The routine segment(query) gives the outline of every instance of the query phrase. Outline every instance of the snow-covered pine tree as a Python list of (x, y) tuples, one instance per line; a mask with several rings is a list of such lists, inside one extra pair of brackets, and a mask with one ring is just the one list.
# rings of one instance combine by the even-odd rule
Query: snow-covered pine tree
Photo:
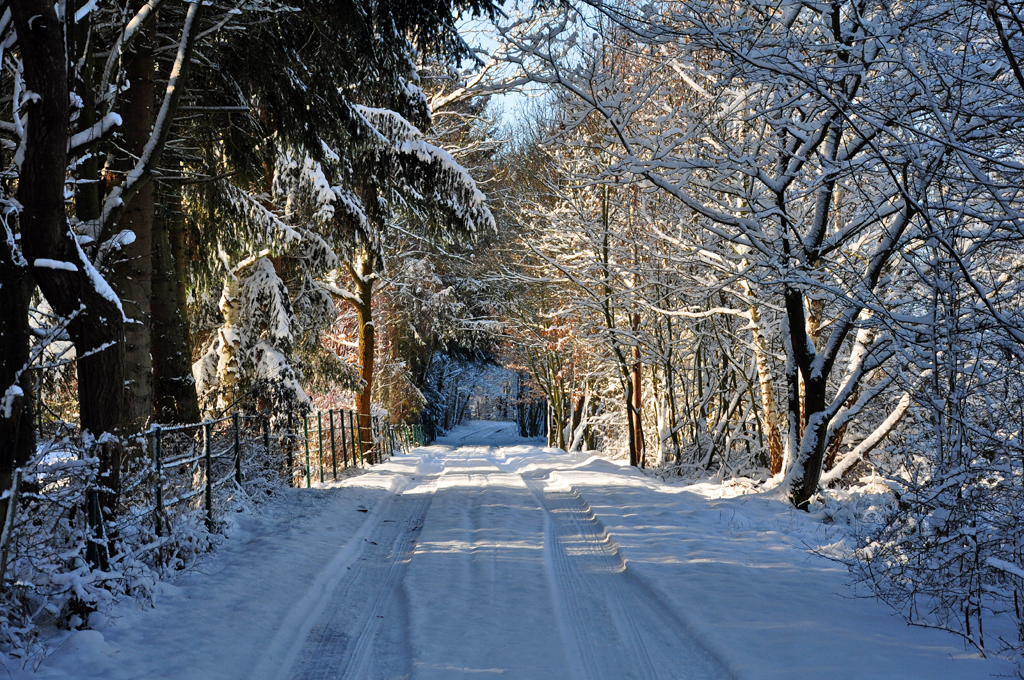
[[(217, 227), (200, 237), (209, 244), (204, 255), (212, 272), (215, 259), (226, 259), (226, 267), (233, 271), (242, 262), (268, 256), (278, 279), (272, 286), (285, 286), (295, 314), (306, 317), (304, 345), (315, 348), (324, 320), (331, 320), (328, 292), (365, 310), (362, 327), (365, 352), (361, 353), (362, 378), (367, 388), (372, 386), (373, 327), (367, 302), (382, 266), (383, 241), (391, 224), (398, 219), (423, 221), (432, 237), (469, 233), (491, 224), (490, 215), (472, 179), (445, 151), (425, 140), (419, 128), (430, 125), (430, 113), (418, 82), (416, 45), (450, 57), (465, 53), (452, 24), (436, 23), (463, 5), (441, 3), (436, 7), (311, 2), (304, 12), (274, 13), (235, 41), (226, 41), (218, 58), (228, 91), (251, 111), (221, 136), (210, 155), (212, 171), (235, 176), (204, 188), (220, 224), (249, 223), (235, 232)], [(206, 388), (213, 387), (212, 347), (195, 369)], [(369, 414), (370, 390), (364, 389), (363, 415)], [(290, 355), (287, 346), (271, 343), (282, 358)], [(490, 5), (469, 4), (469, 10), (492, 11)], [(263, 282), (272, 281), (265, 266), (260, 267)], [(353, 290), (340, 282), (351, 277)]]

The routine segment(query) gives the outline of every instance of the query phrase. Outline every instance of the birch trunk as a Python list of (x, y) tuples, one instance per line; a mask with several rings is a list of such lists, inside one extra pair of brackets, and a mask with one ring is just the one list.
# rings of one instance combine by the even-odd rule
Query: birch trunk
[[(769, 451), (770, 470), (772, 475), (778, 475), (783, 471), (784, 453), (784, 446), (781, 434), (780, 418), (774, 392), (774, 382), (770, 367), (768, 346), (761, 327), (761, 319), (758, 307), (751, 303), (748, 307), (751, 327), (763, 416), (763, 428), (766, 435)], [(749, 286), (745, 285), (747, 296), (753, 296)]]

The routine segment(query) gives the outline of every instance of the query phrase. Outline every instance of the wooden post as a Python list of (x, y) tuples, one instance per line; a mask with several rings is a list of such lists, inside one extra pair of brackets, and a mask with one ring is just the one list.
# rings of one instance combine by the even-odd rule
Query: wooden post
[(293, 445), (293, 412), (291, 404), (289, 402), (288, 417), (288, 430), (286, 434), (286, 454), (287, 476), (288, 486), (294, 486), (294, 478)]
[(270, 421), (269, 417), (263, 418), (263, 440), (265, 452), (269, 459), (270, 449)]
[(371, 415), (369, 422), (369, 431), (370, 453), (371, 460), (373, 464), (379, 464), (381, 455), (381, 446), (376, 439), (377, 429), (378, 429), (374, 421), (375, 420)]
[(213, 483), (212, 474), (212, 422), (207, 421), (204, 428), (205, 434), (205, 471), (206, 475), (205, 502), (205, 507), (207, 515), (207, 525), (208, 529), (212, 534), (214, 527), (212, 497), (212, 487)]
[(308, 423), (308, 415), (303, 413), (304, 436), (305, 456), (305, 465), (306, 487), (307, 489), (311, 487), (310, 458), (309, 442)]
[(317, 411), (318, 421), (318, 445), (319, 473), (320, 483), (324, 482), (323, 448), (322, 412)]
[[(361, 426), (358, 414), (353, 418), (354, 412), (350, 412), (350, 428), (353, 438), (353, 458), (357, 466), (361, 464), (365, 466), (365, 462), (362, 445), (361, 436)], [(356, 452), (358, 449), (358, 461), (356, 458)], [(357, 428), (355, 424), (359, 424)]]
[(329, 408), (330, 442), (331, 440), (332, 461), (333, 477), (336, 481), (337, 477), (336, 445), (335, 436), (335, 429), (333, 417), (334, 410)]
[(155, 532), (158, 537), (162, 537), (162, 528), (163, 501), (162, 486), (163, 482), (162, 475), (162, 430), (158, 425), (153, 432), (153, 445), (155, 469), (155, 512), (154, 516)]
[(241, 464), (240, 429), (240, 417), (237, 411), (233, 415), (234, 437), (235, 473), (235, 479), (236, 483), (240, 488), (242, 483)]
[(340, 409), (339, 418), (341, 426), (341, 436), (343, 452), (343, 463), (346, 468), (349, 466), (346, 440), (345, 421), (345, 409)]

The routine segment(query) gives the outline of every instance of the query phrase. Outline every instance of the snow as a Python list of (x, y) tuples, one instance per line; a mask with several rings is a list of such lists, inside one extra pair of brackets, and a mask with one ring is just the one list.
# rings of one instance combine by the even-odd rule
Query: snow
[(90, 0), (75, 12), (74, 18), (75, 24), (83, 20), (88, 14), (96, 8), (97, 4), (97, 0)]
[[(73, 135), (70, 141), (69, 147), (74, 150), (82, 148), (98, 140), (112, 129), (122, 125), (122, 119), (120, 115), (111, 111), (99, 121), (89, 128)], [(90, 3), (95, 6), (95, 0)], [(83, 10), (89, 7), (82, 7)]]
[(61, 633), (51, 641), (56, 650), (34, 674), (6, 662), (13, 678), (196, 678), (377, 677), (454, 678), (500, 675), (511, 678), (679, 678), (683, 668), (687, 678), (971, 679), (1013, 673), (1006, 662), (979, 659), (943, 632), (908, 627), (874, 599), (853, 597), (845, 568), (808, 550), (837, 540), (837, 531), (778, 501), (742, 494), (723, 484), (669, 485), (611, 461), (544, 448), (541, 441), (519, 439), (514, 423), (476, 422), (412, 453), (311, 490), (288, 489), (256, 515), (235, 515), (220, 549), (193, 572), (160, 587), (154, 610), (123, 601), (92, 630)]
[[(1017, 566), (1004, 560), (992, 557), (988, 557), (986, 561), (991, 566), (1007, 573), (1012, 574), (1020, 578), (1024, 578), (1024, 570)], [(965, 530), (961, 529), (962, 533)]]
[(76, 265), (69, 262), (43, 258), (36, 258), (33, 263), (34, 267), (39, 268), (44, 268), (74, 272), (80, 271)]
[(95, 290), (100, 296), (113, 303), (121, 313), (123, 322), (129, 323), (130, 321), (124, 312), (120, 299), (100, 273), (92, 264), (78, 240), (74, 239), (81, 263)]
[(24, 397), (24, 392), (19, 384), (13, 382), (6, 390), (0, 403), (0, 412), (2, 412), (4, 420), (12, 418), (12, 412), (15, 401), (19, 398)]

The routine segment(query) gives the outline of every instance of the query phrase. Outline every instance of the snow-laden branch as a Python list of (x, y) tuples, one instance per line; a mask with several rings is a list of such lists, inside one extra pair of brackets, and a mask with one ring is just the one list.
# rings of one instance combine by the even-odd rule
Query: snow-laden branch
[(822, 474), (820, 480), (821, 485), (827, 485), (839, 480), (854, 465), (861, 460), (889, 435), (903, 417), (911, 402), (911, 398), (909, 393), (904, 392), (896, 407), (882, 423), (867, 437), (851, 451), (842, 457), (831, 470)]
[(122, 119), (120, 115), (111, 111), (89, 128), (73, 135), (70, 140), (69, 147), (69, 155), (74, 155), (83, 149), (100, 140), (115, 128), (122, 125)]

